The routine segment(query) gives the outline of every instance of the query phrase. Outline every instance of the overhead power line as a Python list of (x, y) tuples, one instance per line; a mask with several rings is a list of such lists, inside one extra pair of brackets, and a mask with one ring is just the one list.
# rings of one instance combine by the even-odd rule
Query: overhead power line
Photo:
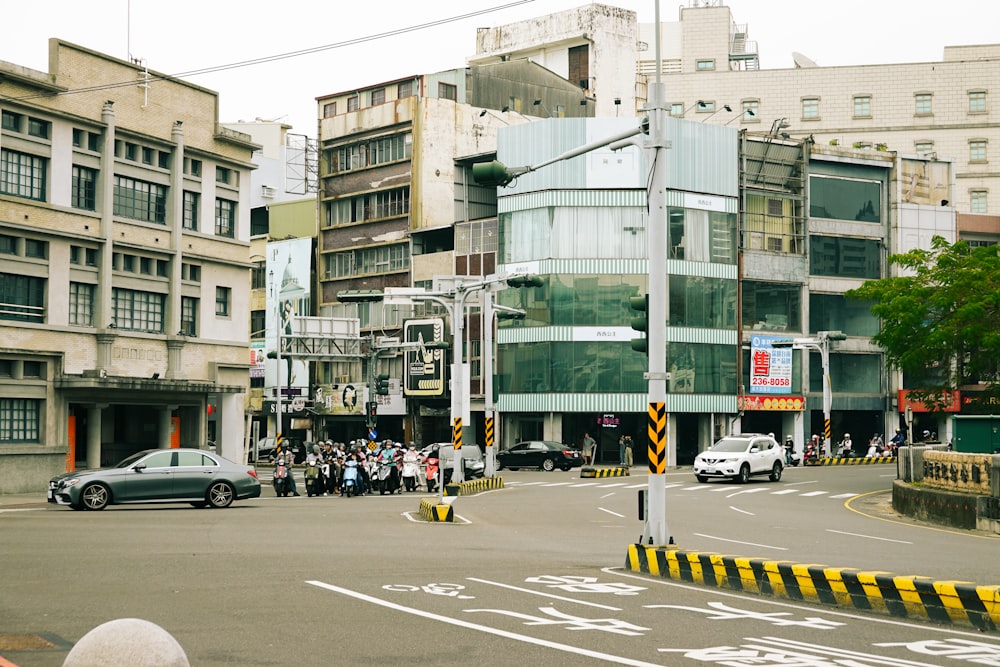
[[(392, 30), (325, 45), (274, 55), (167, 75), (152, 75), (139, 81), (146, 84), (160, 81), (184, 79), (201, 75), (242, 68), (299, 57), (397, 36), (463, 20), (534, 2), (536, 0), (516, 0), (507, 4)], [(108, 90), (136, 85), (136, 80), (73, 89), (57, 93), (61, 95)], [(53, 93), (42, 93), (13, 98), (9, 97), (3, 98), (10, 100), (26, 100), (45, 97), (52, 97)]]

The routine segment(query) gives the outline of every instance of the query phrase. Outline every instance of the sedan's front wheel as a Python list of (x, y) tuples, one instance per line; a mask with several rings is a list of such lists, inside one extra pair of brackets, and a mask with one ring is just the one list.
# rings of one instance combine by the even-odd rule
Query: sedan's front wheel
[(555, 464), (554, 460), (550, 458), (546, 458), (542, 463), (541, 468), (546, 471), (553, 471), (555, 468)]
[(212, 484), (207, 491), (207, 499), (210, 505), (214, 508), (225, 508), (231, 505), (234, 499), (234, 489), (226, 482), (219, 481)]
[(81, 503), (86, 510), (102, 510), (109, 504), (110, 498), (110, 490), (101, 483), (95, 483), (84, 488), (81, 494)]
[(776, 461), (773, 465), (771, 472), (769, 476), (770, 481), (775, 482), (779, 481), (781, 479), (783, 468), (781, 463)]

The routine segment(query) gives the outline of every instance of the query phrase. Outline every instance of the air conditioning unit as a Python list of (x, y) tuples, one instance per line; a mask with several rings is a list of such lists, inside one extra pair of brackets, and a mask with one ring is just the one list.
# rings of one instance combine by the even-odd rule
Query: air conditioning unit
[(261, 196), (264, 198), (274, 198), (276, 195), (276, 189), (272, 187), (264, 185), (265, 186), (261, 186)]

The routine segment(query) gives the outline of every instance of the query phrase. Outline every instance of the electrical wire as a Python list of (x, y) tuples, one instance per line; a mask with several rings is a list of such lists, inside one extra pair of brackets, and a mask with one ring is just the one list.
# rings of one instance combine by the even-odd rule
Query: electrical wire
[[(279, 61), (370, 42), (448, 24), (534, 2), (536, 0), (517, 0), (506, 4), (424, 23), (365, 36), (325, 45), (274, 55), (167, 75), (148, 75), (139, 79), (74, 89), (55, 93), (57, 95), (64, 95), (107, 90), (162, 81), (176, 80)], [(54, 93), (48, 92), (18, 97), (0, 97), (9, 100), (27, 100), (39, 98), (52, 97)]]

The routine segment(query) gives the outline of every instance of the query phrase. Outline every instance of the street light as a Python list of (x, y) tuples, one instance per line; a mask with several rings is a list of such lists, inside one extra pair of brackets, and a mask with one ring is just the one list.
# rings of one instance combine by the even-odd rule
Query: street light
[(810, 349), (820, 352), (823, 371), (823, 402), (824, 424), (824, 449), (827, 456), (831, 453), (831, 427), (832, 391), (829, 364), (830, 341), (842, 341), (848, 337), (842, 331), (818, 331), (816, 338), (805, 338), (781, 339), (772, 341), (771, 346), (775, 348)]

